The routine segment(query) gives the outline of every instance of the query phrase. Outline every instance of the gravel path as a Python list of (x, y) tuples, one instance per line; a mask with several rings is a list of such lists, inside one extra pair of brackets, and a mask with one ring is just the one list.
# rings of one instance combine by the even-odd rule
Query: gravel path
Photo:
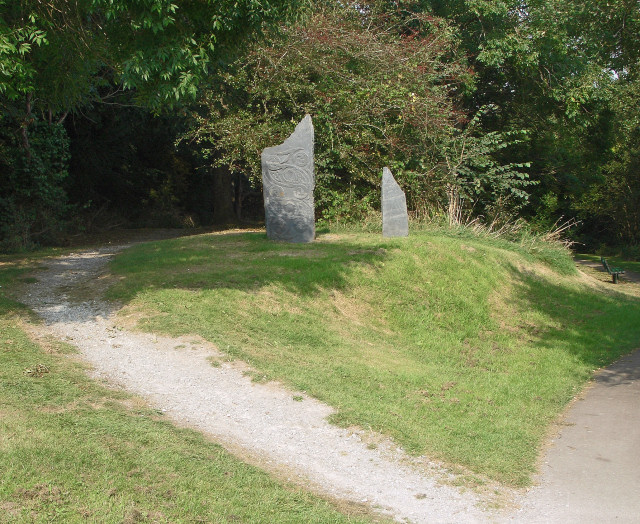
[(454, 522), (492, 522), (497, 516), (481, 508), (484, 502), (473, 493), (442, 483), (447, 474), (436, 464), (412, 459), (385, 441), (374, 449), (367, 445), (369, 434), (338, 428), (327, 423), (326, 418), (332, 411), (328, 406), (276, 384), (255, 384), (245, 375), (241, 364), (226, 363), (214, 368), (207, 358), (220, 355), (213, 346), (201, 340), (185, 337), (177, 339), (130, 332), (118, 327), (114, 309), (98, 299), (101, 279), (110, 257), (127, 246), (116, 246), (93, 251), (80, 252), (45, 262), (47, 268), (37, 274), (38, 282), (29, 285), (23, 300), (45, 320), (43, 330), (78, 347), (85, 359), (94, 367), (96, 376), (142, 396), (178, 423), (203, 431), (239, 455), (311, 488), (337, 498), (365, 504), (400, 521), (419, 523)]

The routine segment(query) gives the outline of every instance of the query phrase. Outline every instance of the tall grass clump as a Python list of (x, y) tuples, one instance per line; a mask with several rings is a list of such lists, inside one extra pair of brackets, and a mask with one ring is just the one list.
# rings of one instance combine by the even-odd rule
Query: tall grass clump
[(514, 219), (498, 216), (489, 221), (485, 221), (483, 217), (473, 217), (464, 215), (455, 220), (451, 220), (447, 215), (437, 214), (418, 217), (411, 222), (417, 230), (427, 230), (439, 231), (443, 234), (464, 237), (475, 237), (484, 239), (497, 245), (501, 244), (510, 249), (519, 249), (523, 255), (530, 255), (545, 262), (558, 271), (568, 274), (575, 273), (575, 267), (571, 259), (572, 247), (576, 244), (567, 237), (570, 230), (579, 224), (574, 219), (563, 221), (559, 220), (550, 227), (542, 230), (535, 230), (525, 220), (520, 218)]

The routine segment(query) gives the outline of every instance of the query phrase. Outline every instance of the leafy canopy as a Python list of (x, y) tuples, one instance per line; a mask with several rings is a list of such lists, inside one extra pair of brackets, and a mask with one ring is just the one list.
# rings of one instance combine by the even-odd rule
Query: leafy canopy
[(290, 16), (300, 8), (305, 0), (190, 0), (179, 2), (164, 0), (80, 0), (73, 2), (26, 0), (19, 2), (0, 0), (0, 93), (12, 99), (29, 92), (35, 93), (53, 111), (67, 111), (100, 98), (100, 86), (113, 85), (136, 90), (139, 100), (155, 109), (195, 95), (198, 85), (208, 73), (234, 54), (248, 40), (254, 38), (267, 26)]

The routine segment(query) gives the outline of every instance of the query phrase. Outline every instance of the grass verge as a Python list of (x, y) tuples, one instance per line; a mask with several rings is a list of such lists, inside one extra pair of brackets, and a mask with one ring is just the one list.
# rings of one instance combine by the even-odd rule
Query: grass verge
[(80, 364), (62, 355), (71, 351), (62, 344), (51, 342), (44, 348), (32, 340), (23, 329), (26, 310), (10, 298), (7, 291), (23, 278), (30, 265), (14, 257), (0, 259), (0, 472), (0, 522), (209, 522), (213, 523), (242, 522), (338, 523), (371, 522), (366, 518), (342, 514), (326, 501), (292, 486), (284, 485), (256, 468), (245, 464), (195, 432), (177, 428), (133, 396), (109, 390), (89, 379)]
[(535, 469), (538, 450), (550, 424), (591, 377), (593, 370), (608, 364), (638, 346), (640, 300), (589, 286), (580, 279), (567, 253), (548, 248), (532, 250), (497, 239), (475, 238), (466, 234), (421, 231), (405, 239), (384, 239), (376, 234), (325, 234), (309, 245), (292, 245), (269, 242), (263, 233), (208, 235), (141, 245), (117, 257), (111, 268), (121, 281), (110, 290), (110, 297), (129, 304), (124, 311), (144, 318), (139, 324), (143, 329), (174, 334), (196, 333), (217, 344), (223, 351), (252, 365), (257, 380), (279, 379), (326, 402), (339, 410), (333, 421), (342, 425), (356, 425), (389, 435), (410, 452), (458, 464), (511, 486), (527, 485)]
[[(606, 257), (610, 264), (615, 267), (619, 267), (625, 270), (634, 272), (640, 274), (640, 262), (626, 260), (622, 258), (613, 256), (615, 257)], [(578, 254), (577, 256), (582, 259), (587, 260), (594, 262), (600, 263), (602, 258), (598, 255), (588, 254)]]

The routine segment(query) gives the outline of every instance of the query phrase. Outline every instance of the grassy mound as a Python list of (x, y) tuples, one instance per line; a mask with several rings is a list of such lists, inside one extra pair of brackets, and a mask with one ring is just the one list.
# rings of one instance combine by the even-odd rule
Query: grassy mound
[(552, 247), (529, 249), (497, 240), (422, 231), (404, 239), (385, 239), (373, 234), (324, 234), (309, 246), (269, 242), (263, 233), (207, 235), (140, 245), (119, 256), (111, 267), (120, 280), (110, 291), (110, 297), (129, 304), (123, 311), (143, 317), (141, 328), (171, 334), (196, 333), (215, 343), (230, 356), (250, 363), (258, 380), (276, 379), (325, 401), (338, 410), (334, 423), (367, 427), (391, 436), (407, 450), (459, 465), (509, 485), (527, 485), (534, 470), (539, 447), (550, 425), (594, 371), (638, 346), (640, 300), (605, 290), (581, 279), (568, 254)]

